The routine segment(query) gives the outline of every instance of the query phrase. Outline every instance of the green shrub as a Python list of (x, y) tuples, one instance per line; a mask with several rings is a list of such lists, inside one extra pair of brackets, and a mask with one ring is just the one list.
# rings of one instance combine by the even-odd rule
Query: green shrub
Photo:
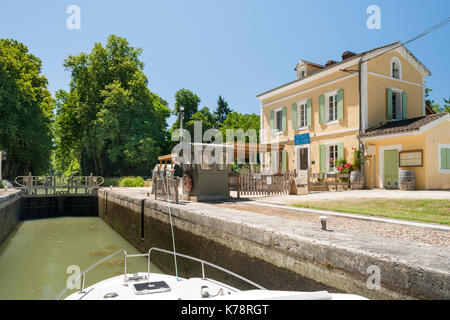
[(145, 181), (142, 177), (138, 176), (139, 177), (125, 177), (121, 178), (118, 184), (119, 187), (144, 187), (145, 185)]
[(3, 187), (3, 184), (1, 180), (0, 182), (0, 189), (4, 188)]
[(104, 187), (115, 186), (113, 187), (119, 186), (119, 181), (120, 183), (121, 178), (117, 177), (106, 177), (108, 178), (104, 178), (104, 183), (101, 185)]

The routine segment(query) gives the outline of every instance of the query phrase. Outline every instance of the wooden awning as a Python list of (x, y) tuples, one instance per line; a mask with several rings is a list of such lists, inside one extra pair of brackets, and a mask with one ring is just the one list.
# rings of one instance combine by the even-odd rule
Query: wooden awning
[(158, 161), (159, 161), (161, 165), (164, 160), (165, 163), (169, 162), (173, 162), (172, 161), (173, 158), (177, 158), (179, 156), (175, 153), (173, 154), (169, 154), (161, 156), (158, 157)]

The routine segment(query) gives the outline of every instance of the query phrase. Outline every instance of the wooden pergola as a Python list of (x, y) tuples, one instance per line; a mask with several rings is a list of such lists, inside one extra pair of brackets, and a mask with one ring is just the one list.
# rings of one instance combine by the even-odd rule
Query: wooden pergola
[[(251, 154), (263, 153), (280, 150), (284, 149), (285, 145), (284, 143), (273, 144), (269, 143), (266, 144), (241, 142), (226, 142), (222, 146), (227, 147), (232, 146), (234, 151), (234, 160), (239, 156), (244, 156), (245, 158), (249, 158)], [(171, 154), (164, 155), (157, 157), (161, 167), (164, 161), (164, 165), (171, 163), (173, 158), (177, 158), (179, 154), (173, 153)], [(217, 147), (222, 145), (218, 144)]]
[(158, 157), (158, 160), (161, 166), (162, 166), (163, 160), (165, 165), (167, 165), (168, 162), (172, 163), (172, 159), (178, 157), (178, 154), (174, 153), (175, 154), (169, 154), (161, 156)]

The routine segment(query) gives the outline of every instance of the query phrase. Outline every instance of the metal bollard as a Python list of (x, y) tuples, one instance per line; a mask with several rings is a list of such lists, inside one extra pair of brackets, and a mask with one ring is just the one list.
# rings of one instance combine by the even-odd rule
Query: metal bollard
[(319, 219), (321, 223), (321, 227), (323, 231), (324, 229), (326, 232), (327, 228), (326, 226), (327, 218), (326, 216), (320, 216)]

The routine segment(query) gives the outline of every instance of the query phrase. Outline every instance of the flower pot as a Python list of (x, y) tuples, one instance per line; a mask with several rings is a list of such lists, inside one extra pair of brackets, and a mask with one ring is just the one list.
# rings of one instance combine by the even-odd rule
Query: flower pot
[(361, 171), (352, 171), (350, 175), (350, 185), (352, 190), (359, 190), (363, 189), (364, 183), (364, 177)]

